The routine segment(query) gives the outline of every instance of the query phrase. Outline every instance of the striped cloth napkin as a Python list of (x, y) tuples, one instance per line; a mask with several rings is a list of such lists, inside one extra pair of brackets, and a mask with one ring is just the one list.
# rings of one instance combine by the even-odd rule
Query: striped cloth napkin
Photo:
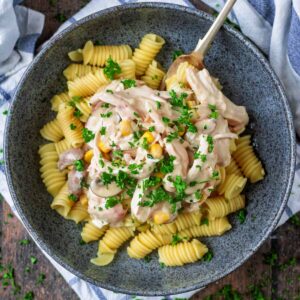
[[(255, 43), (269, 58), (270, 63), (285, 87), (294, 115), (295, 127), (296, 131), (300, 136), (300, 101), (298, 97), (300, 90), (300, 0), (238, 0), (230, 17), (231, 21), (239, 25), (243, 33)], [(0, 0), (0, 128), (0, 141), (2, 145), (5, 120), (5, 116), (17, 85), (23, 73), (33, 58), (36, 41), (42, 31), (44, 24), (44, 16), (40, 13), (18, 5), (23, 0)], [(51, 262), (81, 299), (95, 300), (99, 299), (120, 300), (131, 299), (131, 296), (115, 293), (98, 287), (80, 279), (65, 269), (44, 253)], [(146, 2), (139, 0), (115, 0), (105, 1), (93, 0), (60, 27), (58, 31), (60, 31), (76, 21), (94, 12), (110, 7), (135, 2)], [(297, 157), (296, 173), (292, 191), (288, 204), (278, 225), (283, 224), (287, 219), (300, 210), (300, 163)], [(18, 216), (9, 193), (4, 172), (3, 161), (0, 165), (0, 192), (11, 207), (14, 213)], [(221, 9), (224, 4), (224, 0), (202, 0), (207, 4), (217, 10)], [(164, 0), (163, 2), (173, 3), (193, 7), (189, 0)], [(174, 296), (168, 296), (167, 299), (180, 298), (188, 298), (198, 291), (191, 292)], [(160, 299), (163, 297), (139, 297), (139, 299)], [(297, 153), (300, 158), (300, 148), (298, 144)], [(0, 161), (2, 154), (0, 150)]]

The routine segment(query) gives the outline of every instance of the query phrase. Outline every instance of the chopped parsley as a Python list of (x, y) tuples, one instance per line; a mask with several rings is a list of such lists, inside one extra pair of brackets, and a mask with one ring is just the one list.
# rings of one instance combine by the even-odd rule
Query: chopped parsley
[(143, 165), (142, 164), (138, 164), (134, 163), (132, 165), (131, 163), (128, 167), (128, 168), (131, 173), (132, 174), (136, 175), (140, 173), (138, 172), (142, 169)]
[(40, 273), (38, 276), (37, 280), (36, 281), (37, 284), (43, 284), (44, 280), (45, 280), (46, 276), (44, 273)]
[(238, 219), (241, 225), (242, 224), (244, 223), (246, 219), (247, 213), (246, 209), (242, 209), (238, 212), (237, 217), (238, 215)]
[(132, 87), (136, 87), (136, 81), (132, 79), (124, 79), (126, 80), (122, 80), (121, 82), (123, 85), (125, 89), (131, 88)]
[(174, 133), (170, 133), (166, 138), (166, 141), (170, 143), (171, 142), (175, 139), (177, 139), (179, 135), (178, 136), (178, 132), (172, 132)]
[(101, 127), (100, 132), (101, 135), (105, 135), (106, 133), (106, 127)]
[(211, 110), (211, 114), (208, 116), (213, 119), (217, 119), (219, 114), (218, 115), (217, 109), (215, 105), (208, 104), (208, 108)]
[[(106, 92), (107, 93), (114, 94), (114, 93), (111, 89), (107, 89)], [(106, 104), (106, 103), (105, 102), (105, 104)], [(101, 107), (102, 107), (102, 106), (101, 105)]]
[(28, 291), (24, 296), (23, 300), (33, 300), (34, 299), (34, 295), (33, 291)]
[(169, 124), (170, 123), (170, 119), (166, 117), (165, 118), (163, 115), (162, 120), (165, 124)]
[(148, 254), (145, 258), (144, 256), (144, 261), (147, 263), (149, 263), (152, 259)]
[(209, 225), (209, 221), (208, 218), (205, 218), (201, 220), (201, 225)]
[(208, 152), (211, 153), (213, 151), (214, 147), (213, 137), (210, 135), (208, 135), (207, 138), (208, 148)]
[(200, 200), (202, 197), (203, 196), (201, 192), (199, 190), (195, 192), (195, 198), (198, 200)]
[(78, 160), (77, 159), (74, 163), (75, 170), (80, 172), (84, 171), (84, 163), (82, 159)]
[(22, 245), (26, 245), (30, 244), (30, 240), (26, 239), (23, 239), (19, 241), (19, 244)]
[(75, 202), (79, 199), (78, 198), (77, 196), (73, 194), (69, 194), (68, 197), (68, 199), (74, 202)]
[(155, 126), (150, 126), (152, 127), (149, 127), (148, 131), (149, 129), (149, 132), (151, 132), (155, 131)]
[(82, 131), (82, 136), (85, 142), (87, 143), (94, 139), (95, 135), (93, 132), (86, 128), (83, 128)]
[(106, 112), (108, 113), (103, 113), (99, 115), (103, 118), (108, 118), (112, 116), (112, 112)]
[(185, 53), (181, 50), (175, 50), (174, 52), (173, 50), (172, 57), (173, 62), (174, 61), (180, 56)]
[(205, 262), (206, 261), (210, 262), (212, 260), (213, 256), (213, 253), (210, 249), (204, 256), (203, 258)]
[(140, 139), (143, 133), (142, 131), (134, 131), (133, 134), (133, 140), (136, 142)]
[(119, 64), (117, 62), (113, 61), (111, 57), (109, 57), (106, 62), (106, 65), (103, 71), (107, 78), (110, 78), (108, 79), (113, 80), (115, 75), (121, 73), (121, 68)]
[(107, 209), (111, 208), (115, 206), (121, 202), (119, 198), (113, 196), (111, 197), (106, 198), (105, 207)]
[(164, 174), (170, 173), (173, 172), (174, 168), (174, 161), (176, 158), (177, 157), (170, 155), (172, 156), (165, 156), (160, 162), (159, 171)]
[(133, 178), (129, 176), (130, 175), (126, 173), (121, 170), (120, 170), (117, 175), (115, 179), (117, 186), (121, 188), (122, 189), (128, 188), (130, 189), (135, 188), (136, 184), (136, 179)]
[[(104, 103), (100, 106), (103, 108), (109, 108), (110, 104), (109, 106), (109, 103)], [(107, 89), (107, 91), (108, 91), (108, 90)]]
[(72, 122), (70, 125), (70, 129), (73, 130), (74, 130), (78, 127), (74, 124)]
[(76, 103), (79, 103), (82, 99), (82, 97), (80, 96), (73, 96), (69, 102), (68, 101), (68, 105), (69, 105), (75, 108), (76, 107)]
[(80, 110), (76, 108), (73, 114), (75, 116), (73, 117), (79, 118), (83, 116), (83, 114)]
[(182, 241), (182, 239), (178, 234), (174, 234), (172, 237), (171, 245), (174, 246), (178, 244), (178, 243)]
[(104, 162), (102, 158), (102, 156), (100, 156), (99, 161), (99, 165), (103, 168), (105, 166)]
[(114, 180), (115, 182), (116, 177), (112, 174), (105, 172), (104, 171), (101, 175), (101, 180), (105, 186), (106, 185), (107, 185), (113, 182)]

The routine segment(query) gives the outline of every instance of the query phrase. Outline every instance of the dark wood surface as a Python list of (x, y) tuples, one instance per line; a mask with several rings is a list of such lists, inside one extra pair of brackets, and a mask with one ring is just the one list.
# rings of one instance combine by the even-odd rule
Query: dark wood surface
[[(290, 221), (278, 229), (272, 235), (254, 255), (241, 267), (218, 282), (212, 284), (194, 296), (193, 300), (207, 299), (226, 299), (230, 300), (247, 299), (262, 300), (266, 299), (283, 300), (300, 300), (300, 243), (299, 236), (300, 224), (296, 225)], [(10, 209), (5, 202), (1, 200), (0, 207), (1, 212), (0, 219), (1, 233), (0, 237), (1, 245), (1, 270), (0, 299), (23, 299), (26, 293), (32, 291), (35, 299), (74, 300), (78, 297), (32, 241), (27, 245), (20, 245), (20, 241), (24, 239), (31, 239), (16, 217), (12, 217)], [(46, 17), (44, 30), (39, 40), (39, 44), (49, 38), (65, 18), (68, 18), (88, 1), (78, 0), (25, 0), (24, 5), (43, 13)], [(3, 274), (7, 273), (7, 268), (10, 263), (14, 270), (15, 282), (22, 288), (17, 295), (13, 295), (13, 290), (11, 286), (3, 288)], [(36, 283), (41, 274), (45, 275), (44, 283)], [(196, 0), (194, 2), (199, 8), (208, 9)], [(243, 297), (238, 299), (235, 293), (229, 291), (238, 291)], [(30, 256), (37, 258), (37, 262), (32, 264)], [(25, 271), (29, 266), (29, 272)]]

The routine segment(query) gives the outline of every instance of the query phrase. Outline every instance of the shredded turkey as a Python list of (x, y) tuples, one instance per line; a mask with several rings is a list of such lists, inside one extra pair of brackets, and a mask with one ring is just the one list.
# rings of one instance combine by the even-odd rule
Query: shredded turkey
[(58, 165), (59, 170), (62, 170), (71, 165), (77, 160), (83, 159), (82, 158), (85, 152), (81, 149), (77, 148), (78, 149), (71, 149), (64, 152), (60, 154), (59, 158)]

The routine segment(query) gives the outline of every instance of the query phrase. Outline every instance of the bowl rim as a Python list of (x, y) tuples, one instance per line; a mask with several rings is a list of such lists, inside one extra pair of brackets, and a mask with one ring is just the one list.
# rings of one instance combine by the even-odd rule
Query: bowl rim
[[(291, 160), (288, 166), (288, 178), (286, 187), (280, 208), (271, 222), (271, 226), (264, 231), (263, 236), (260, 241), (239, 260), (233, 264), (226, 270), (211, 277), (211, 278), (184, 288), (173, 289), (172, 294), (176, 294), (188, 292), (202, 288), (220, 279), (234, 271), (253, 255), (269, 236), (276, 226), (285, 208), (292, 186), (295, 172), (296, 150), (295, 133), (293, 123), (292, 115), (285, 92), (277, 76), (264, 56), (254, 44), (240, 32), (225, 24), (222, 29), (242, 42), (260, 62), (269, 74), (271, 79), (277, 88), (284, 109), (291, 146), (290, 151), (290, 156)], [(145, 296), (162, 296), (171, 295), (166, 291), (133, 291), (126, 288), (120, 288), (112, 285), (108, 282), (99, 282), (83, 274), (69, 265), (61, 256), (53, 251), (43, 239), (41, 235), (35, 231), (23, 212), (14, 190), (14, 183), (10, 169), (8, 154), (9, 141), (8, 134), (11, 128), (11, 113), (6, 120), (4, 135), (4, 150), (5, 172), (10, 193), (14, 204), (24, 226), (41, 250), (45, 252), (46, 256), (48, 255), (57, 263), (77, 277), (99, 287), (123, 294)], [(65, 35), (85, 23), (100, 17), (117, 12), (127, 11), (133, 9), (165, 9), (177, 11), (210, 21), (214, 21), (214, 17), (198, 9), (175, 4), (156, 2), (144, 2), (142, 3), (132, 3), (111, 7), (91, 14), (75, 22), (49, 39), (41, 50), (27, 68), (18, 84), (14, 95), (10, 105), (10, 111), (13, 112), (16, 100), (28, 75), (34, 67), (54, 45), (58, 41), (64, 38)]]

